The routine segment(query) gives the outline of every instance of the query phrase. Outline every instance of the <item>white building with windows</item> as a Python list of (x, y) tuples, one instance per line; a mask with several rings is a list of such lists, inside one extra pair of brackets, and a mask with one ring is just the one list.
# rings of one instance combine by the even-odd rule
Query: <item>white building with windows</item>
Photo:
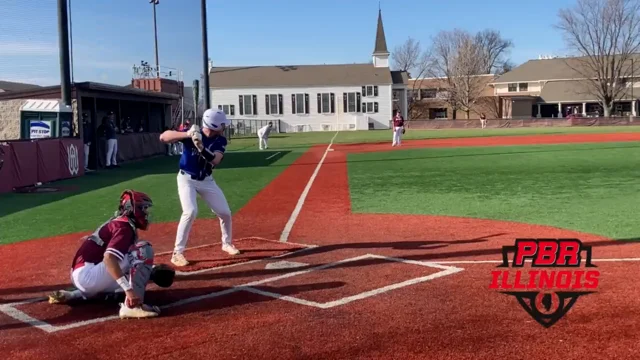
[(372, 63), (356, 64), (221, 67), (211, 67), (210, 72), (211, 104), (215, 108), (221, 109), (233, 120), (280, 120), (281, 131), (286, 132), (385, 129), (389, 128), (393, 110), (397, 109), (407, 118), (407, 101), (408, 73), (401, 71), (391, 71), (389, 67), (389, 57), (381, 15), (379, 11), (376, 37)]

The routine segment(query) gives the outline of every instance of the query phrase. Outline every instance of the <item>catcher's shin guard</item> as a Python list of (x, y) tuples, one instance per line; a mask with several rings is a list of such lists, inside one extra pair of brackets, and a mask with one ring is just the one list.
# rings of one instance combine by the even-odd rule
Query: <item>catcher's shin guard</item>
[(134, 249), (130, 252), (131, 260), (131, 267), (129, 273), (129, 277), (132, 288), (141, 301), (144, 301), (144, 296), (147, 285), (151, 277), (154, 259), (154, 252), (151, 244), (145, 241), (138, 241), (135, 245)]

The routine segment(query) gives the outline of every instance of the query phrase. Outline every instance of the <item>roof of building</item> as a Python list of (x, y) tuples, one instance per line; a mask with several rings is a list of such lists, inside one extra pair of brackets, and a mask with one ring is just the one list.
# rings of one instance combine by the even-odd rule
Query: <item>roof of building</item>
[[(393, 72), (387, 67), (376, 67), (370, 63), (360, 63), (356, 64), (293, 65), (218, 67), (211, 67), (209, 74), (210, 88), (248, 88), (271, 87), (325, 87), (404, 84), (408, 84), (408, 74), (404, 72)], [(381, 11), (379, 10), (375, 43), (374, 54), (388, 55), (386, 40), (382, 19)]]
[(379, 10), (375, 43), (373, 54), (389, 54), (387, 47), (386, 39), (382, 19), (381, 10)]
[(266, 87), (307, 87), (379, 85), (388, 85), (393, 83), (392, 76), (389, 68), (377, 68), (367, 62), (362, 64), (301, 65), (283, 66), (258, 66), (236, 67), (213, 67), (210, 72), (210, 88), (243, 88)]
[(41, 86), (37, 85), (24, 83), (5, 81), (0, 80), (0, 91), (19, 91), (31, 89), (41, 88)]
[(401, 84), (408, 85), (409, 81), (409, 76), (407, 71), (404, 71), (401, 70), (397, 71), (391, 71), (391, 76), (393, 84)]
[[(580, 68), (580, 61), (584, 61), (585, 57), (565, 57), (563, 58), (541, 59), (530, 60), (497, 78), (493, 83), (509, 83), (548, 80), (565, 80), (582, 78), (585, 77), (574, 69)], [(631, 57), (636, 61), (640, 61), (640, 54)], [(631, 61), (628, 65), (631, 66)]]
[[(178, 95), (160, 92), (150, 91), (122, 86), (91, 82), (82, 82), (72, 84), (72, 92), (78, 89), (101, 92), (107, 92), (123, 94), (135, 95), (173, 100), (178, 99)], [(59, 92), (61, 87), (59, 84), (54, 86), (40, 87), (23, 90), (0, 93), (0, 100), (17, 99), (21, 99), (31, 97), (36, 97), (42, 94), (58, 91)]]

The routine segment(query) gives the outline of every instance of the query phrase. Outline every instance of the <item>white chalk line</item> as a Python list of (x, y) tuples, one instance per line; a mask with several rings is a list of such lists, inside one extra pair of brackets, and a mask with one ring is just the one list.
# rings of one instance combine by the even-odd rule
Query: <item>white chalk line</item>
[(277, 152), (273, 154), (266, 158), (266, 160), (268, 160), (276, 156), (282, 152)]
[[(181, 300), (162, 306), (162, 310), (200, 301), (214, 298), (240, 291), (245, 291), (299, 304), (325, 309), (345, 304), (353, 301), (380, 294), (393, 290), (453, 274), (465, 269), (446, 265), (469, 264), (500, 264), (502, 260), (464, 260), (442, 261), (417, 261), (369, 254), (338, 261), (303, 270), (297, 271), (236, 286), (220, 291)], [(375, 258), (442, 269), (441, 271), (427, 276), (408, 280), (403, 282), (325, 303), (319, 303), (254, 288), (259, 285), (340, 265), (347, 262), (362, 260), (368, 258)], [(59, 326), (55, 326), (32, 317), (15, 307), (31, 303), (47, 300), (47, 298), (40, 297), (24, 301), (0, 305), (0, 311), (8, 316), (49, 333), (105, 322), (120, 318), (116, 315), (98, 318)], [(592, 263), (605, 262), (640, 262), (640, 258), (603, 258), (599, 259), (592, 259)], [(312, 249), (318, 246), (310, 245), (309, 248), (298, 250), (300, 252)], [(293, 254), (293, 252), (272, 257), (283, 257)], [(214, 271), (223, 267), (208, 269)], [(271, 258), (257, 260), (264, 261)], [(237, 265), (249, 264), (245, 262)]]
[(299, 198), (297, 203), (289, 219), (286, 224), (280, 237), (280, 242), (287, 242), (290, 233), (304, 204), (305, 200), (326, 157), (332, 146), (335, 139), (339, 132), (340, 131), (336, 131), (325, 151), (321, 159), (317, 165), (307, 184)]
[[(120, 318), (118, 315), (109, 316), (77, 322), (65, 325), (55, 326), (43, 321), (34, 318), (16, 308), (16, 307), (36, 302), (47, 301), (48, 297), (40, 297), (32, 299), (0, 305), (0, 311), (8, 316), (49, 333), (65, 330), (112, 320)], [(177, 275), (186, 277), (204, 273), (217, 271), (228, 268), (273, 260), (295, 255), (319, 247), (315, 245), (296, 243), (288, 243), (292, 245), (302, 246), (305, 248), (270, 257), (216, 267), (190, 272), (175, 271)], [(221, 291), (186, 299), (170, 304), (161, 307), (161, 309), (172, 307), (205, 299), (212, 298), (243, 290), (244, 284)], [(194, 249), (211, 246), (215, 244), (209, 244), (188, 248)], [(273, 242), (272, 240), (266, 240)]]

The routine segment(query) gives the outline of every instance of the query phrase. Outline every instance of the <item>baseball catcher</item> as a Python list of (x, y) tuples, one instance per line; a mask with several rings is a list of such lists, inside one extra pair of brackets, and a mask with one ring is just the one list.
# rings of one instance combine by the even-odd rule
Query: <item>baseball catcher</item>
[(149, 215), (152, 205), (152, 199), (144, 193), (126, 189), (121, 195), (119, 207), (115, 215), (102, 225), (92, 234), (84, 238), (71, 264), (71, 280), (76, 289), (71, 291), (65, 290), (56, 291), (49, 295), (49, 302), (53, 304), (64, 303), (78, 299), (95, 299), (124, 294), (124, 302), (120, 304), (119, 318), (138, 318), (157, 317), (161, 311), (158, 307), (145, 304), (144, 297), (147, 284), (151, 281), (162, 287), (171, 286), (175, 274), (172, 269), (164, 265), (153, 266), (154, 250), (149, 242), (138, 239), (138, 230), (147, 230), (149, 225)]

